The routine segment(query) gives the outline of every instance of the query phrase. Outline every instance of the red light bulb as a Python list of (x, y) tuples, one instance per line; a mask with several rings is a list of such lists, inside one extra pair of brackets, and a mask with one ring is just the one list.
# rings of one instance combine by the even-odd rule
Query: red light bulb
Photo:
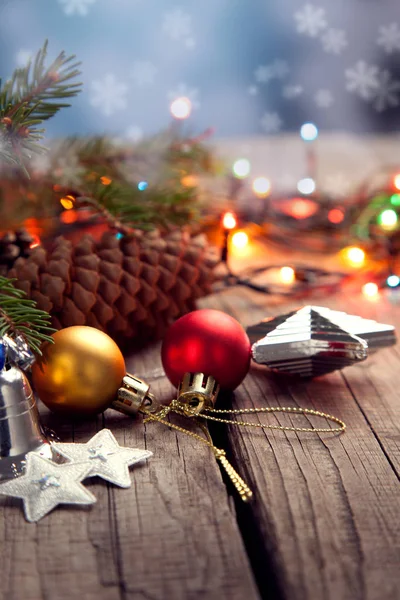
[(202, 309), (190, 313), (180, 318), (169, 328), (162, 345), (162, 363), (167, 376), (173, 385), (179, 389), (179, 398), (182, 402), (191, 406), (196, 415), (206, 405), (210, 406), (214, 404), (219, 387), (232, 390), (240, 384), (249, 370), (251, 351), (250, 341), (242, 326), (233, 318), (221, 311), (209, 309)]

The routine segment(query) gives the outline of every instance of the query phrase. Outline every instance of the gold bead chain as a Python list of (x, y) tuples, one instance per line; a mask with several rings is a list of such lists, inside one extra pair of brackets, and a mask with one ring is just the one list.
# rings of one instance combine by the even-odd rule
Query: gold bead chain
[[(286, 431), (304, 432), (333, 433), (341, 433), (345, 431), (346, 425), (342, 420), (332, 415), (312, 409), (293, 407), (259, 407), (261, 408), (238, 409), (230, 409), (226, 410), (216, 409), (207, 409), (199, 416), (205, 419), (219, 422), (239, 426)], [(257, 423), (253, 423), (245, 421), (235, 421), (228, 419), (222, 419), (207, 413), (230, 414), (237, 415), (267, 413), (287, 413), (309, 415), (320, 417), (338, 424), (339, 428), (319, 428), (309, 427), (311, 428), (289, 426), (271, 425)]]
[(171, 405), (160, 410), (159, 414), (151, 412), (147, 408), (142, 408), (141, 412), (146, 415), (144, 422), (155, 421), (163, 424), (172, 429), (190, 436), (209, 446), (212, 450), (215, 457), (224, 468), (232, 483), (238, 492), (242, 500), (246, 502), (250, 500), (253, 494), (251, 490), (230, 463), (226, 457), (225, 451), (216, 447), (212, 442), (210, 434), (204, 425), (196, 421), (206, 435), (207, 439), (195, 433), (168, 421), (164, 417), (170, 412), (175, 412), (178, 414), (184, 415), (183, 411), (171, 406)]
[[(140, 410), (146, 417), (144, 422), (155, 421), (161, 423), (174, 430), (178, 431), (194, 438), (209, 446), (212, 450), (216, 459), (220, 462), (243, 501), (249, 501), (253, 494), (251, 490), (227, 459), (225, 451), (217, 448), (214, 444), (206, 426), (198, 420), (200, 418), (237, 426), (286, 431), (291, 431), (307, 433), (311, 432), (324, 433), (341, 433), (345, 431), (346, 425), (342, 420), (332, 415), (312, 409), (293, 407), (266, 407), (243, 409), (206, 409), (198, 415), (193, 414), (194, 419), (205, 435), (205, 438), (198, 434), (166, 420), (166, 416), (171, 412), (188, 417), (188, 408), (175, 399), (167, 406), (163, 407), (157, 412), (152, 412), (144, 407)], [(234, 415), (257, 414), (262, 413), (281, 413), (310, 415), (319, 417), (335, 423), (340, 426), (336, 428), (309, 428), (288, 426), (272, 425), (227, 419), (212, 416), (212, 414), (230, 414)]]

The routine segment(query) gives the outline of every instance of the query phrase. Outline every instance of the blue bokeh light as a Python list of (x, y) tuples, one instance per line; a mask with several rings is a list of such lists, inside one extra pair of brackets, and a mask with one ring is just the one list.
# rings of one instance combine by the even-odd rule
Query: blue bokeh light
[(396, 275), (390, 275), (387, 279), (387, 285), (390, 287), (396, 287), (400, 285), (400, 278)]
[(315, 124), (311, 123), (305, 123), (301, 126), (300, 130), (300, 134), (301, 138), (305, 141), (314, 141), (318, 136), (318, 129)]
[(148, 186), (148, 182), (144, 181), (140, 181), (137, 186), (140, 191), (142, 191), (146, 190)]

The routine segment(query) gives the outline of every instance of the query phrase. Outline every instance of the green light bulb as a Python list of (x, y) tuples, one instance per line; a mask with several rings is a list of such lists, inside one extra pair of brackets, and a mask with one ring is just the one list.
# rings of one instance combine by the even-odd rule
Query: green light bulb
[(390, 197), (390, 201), (392, 205), (399, 206), (400, 204), (400, 193), (395, 193)]

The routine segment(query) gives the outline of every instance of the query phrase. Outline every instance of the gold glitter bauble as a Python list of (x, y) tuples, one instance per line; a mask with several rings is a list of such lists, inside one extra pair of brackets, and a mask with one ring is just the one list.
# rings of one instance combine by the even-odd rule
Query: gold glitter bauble
[(43, 356), (32, 366), (33, 385), (40, 398), (46, 406), (54, 412), (65, 413), (79, 417), (99, 413), (106, 409), (115, 398), (126, 372), (124, 359), (118, 347), (110, 337), (97, 329), (85, 326), (72, 326), (59, 331), (53, 334), (54, 344), (47, 344), (43, 349)]

